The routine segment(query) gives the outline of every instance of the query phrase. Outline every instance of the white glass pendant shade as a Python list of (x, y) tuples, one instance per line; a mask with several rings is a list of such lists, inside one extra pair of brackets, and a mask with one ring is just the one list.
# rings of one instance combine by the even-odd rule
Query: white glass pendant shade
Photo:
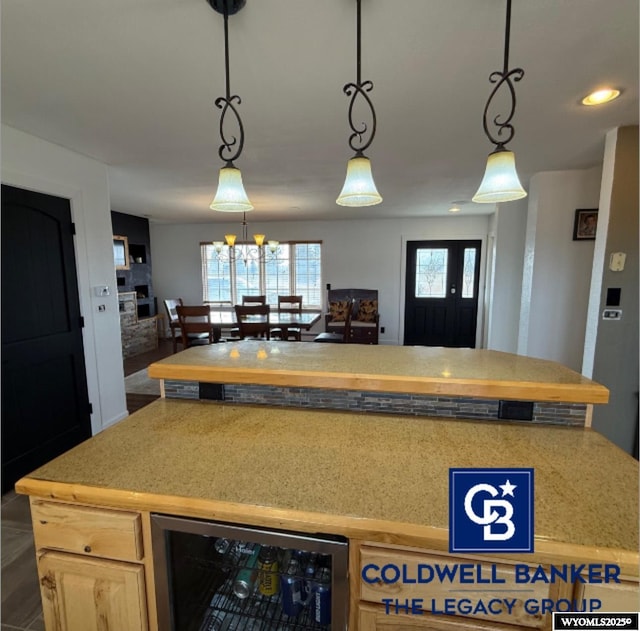
[(515, 157), (512, 151), (503, 150), (491, 153), (488, 157), (485, 173), (479, 188), (472, 200), (477, 203), (492, 203), (512, 201), (526, 197), (527, 195), (520, 182), (515, 166)]
[(225, 212), (244, 212), (252, 210), (254, 208), (249, 200), (244, 188), (242, 180), (241, 171), (234, 167), (226, 166), (220, 169), (219, 176), (219, 183), (216, 195), (210, 206), (210, 209)]
[(357, 156), (350, 159), (348, 163), (347, 174), (343, 188), (336, 202), (340, 206), (358, 207), (369, 206), (379, 204), (383, 200), (377, 190), (372, 176), (370, 160), (363, 156)]

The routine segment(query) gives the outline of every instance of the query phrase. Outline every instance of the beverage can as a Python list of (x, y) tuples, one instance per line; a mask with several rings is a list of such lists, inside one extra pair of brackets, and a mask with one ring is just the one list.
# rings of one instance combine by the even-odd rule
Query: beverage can
[(278, 564), (277, 551), (274, 547), (268, 546), (263, 546), (258, 559), (258, 568), (259, 592), (263, 595), (268, 596), (272, 596), (278, 593), (279, 589), (278, 574)]
[(315, 585), (314, 580), (317, 565), (318, 553), (311, 553), (308, 558), (304, 573), (303, 592), (303, 603), (305, 606), (310, 604), (313, 598), (313, 593)]
[(214, 548), (218, 553), (224, 555), (229, 549), (232, 543), (227, 539), (223, 538), (219, 538), (215, 541)]
[(286, 572), (280, 576), (281, 598), (281, 602), (283, 613), (290, 617), (295, 617), (299, 615), (303, 607), (303, 591), (302, 580), (299, 561), (293, 557), (289, 562)]
[(331, 570), (326, 567), (319, 567), (315, 576), (313, 595), (313, 607), (314, 618), (316, 622), (322, 625), (328, 625), (331, 621)]
[(247, 598), (253, 591), (257, 573), (256, 566), (260, 552), (260, 546), (256, 544), (251, 555), (243, 566), (238, 572), (234, 581), (233, 588), (233, 592), (238, 598), (243, 599)]

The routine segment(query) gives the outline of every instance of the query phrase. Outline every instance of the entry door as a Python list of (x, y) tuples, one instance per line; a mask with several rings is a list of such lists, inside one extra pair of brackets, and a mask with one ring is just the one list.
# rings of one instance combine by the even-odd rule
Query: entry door
[(2, 492), (9, 490), (18, 478), (91, 436), (90, 411), (87, 390), (70, 205), (67, 200), (2, 185), (1, 281), (2, 353)]
[(414, 241), (407, 244), (404, 344), (409, 345), (456, 347), (475, 347), (481, 241)]

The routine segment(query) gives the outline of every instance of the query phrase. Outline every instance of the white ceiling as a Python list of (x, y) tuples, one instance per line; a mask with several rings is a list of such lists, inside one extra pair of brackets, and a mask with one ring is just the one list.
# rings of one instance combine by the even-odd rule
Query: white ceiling
[[(446, 214), (452, 200), (470, 200), (482, 177), (486, 155), (493, 149), (482, 129), (482, 112), (491, 88), (487, 76), (501, 67), (506, 0), (362, 0), (362, 76), (375, 82), (371, 95), (378, 117), (378, 132), (369, 151), (375, 179), (384, 200), (379, 206), (349, 210), (335, 205), (349, 157), (347, 111), (349, 102), (341, 87), (355, 78), (355, 0), (248, 0), (244, 10), (230, 18), (231, 90), (242, 97), (240, 109), (246, 132), (245, 150), (237, 162), (255, 209), (251, 221), (425, 216)], [(215, 98), (224, 94), (223, 19), (202, 0), (2, 0), (2, 122), (109, 164), (112, 209), (168, 222), (229, 221), (229, 215), (208, 210), (217, 184), (219, 133)], [(518, 169), (525, 186), (530, 176), (540, 171), (591, 167), (601, 162), (606, 131), (618, 125), (638, 124), (638, 0), (513, 0), (510, 66), (526, 70), (517, 90), (516, 135), (509, 147), (516, 152)], [(580, 97), (604, 84), (622, 89), (621, 99), (597, 108), (580, 106)], [(488, 213), (494, 208), (468, 203), (462, 213)]]

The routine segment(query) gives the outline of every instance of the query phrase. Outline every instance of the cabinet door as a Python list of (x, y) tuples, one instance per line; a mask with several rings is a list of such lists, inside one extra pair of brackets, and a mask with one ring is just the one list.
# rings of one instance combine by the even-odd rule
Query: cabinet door
[(46, 631), (103, 631), (107, 629), (126, 631), (148, 631), (143, 567), (135, 564), (91, 558), (56, 552), (45, 552), (38, 560), (38, 567)]
[(576, 588), (576, 596), (577, 600), (587, 599), (585, 600), (597, 599), (602, 602), (602, 612), (637, 612), (640, 607), (640, 585), (634, 581), (623, 581), (620, 583), (596, 584), (578, 584)]
[(510, 625), (486, 623), (480, 621), (469, 619), (427, 614), (423, 615), (385, 614), (382, 607), (361, 603), (358, 608), (358, 631), (494, 631), (498, 627), (503, 631), (521, 631), (520, 627)]

